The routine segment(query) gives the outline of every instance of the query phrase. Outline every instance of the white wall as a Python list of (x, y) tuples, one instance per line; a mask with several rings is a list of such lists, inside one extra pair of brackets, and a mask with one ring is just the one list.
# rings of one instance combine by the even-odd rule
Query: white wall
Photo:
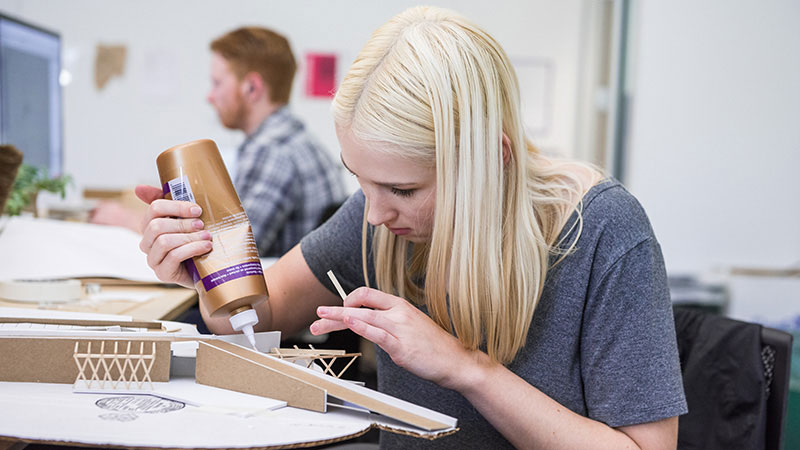
[[(800, 192), (800, 125), (800, 1), (704, 0), (636, 1), (632, 75), (635, 85), (630, 128), (626, 184), (646, 207), (661, 242), (670, 272), (702, 271), (721, 264), (786, 265), (800, 261), (800, 210), (797, 199)], [(246, 23), (273, 27), (289, 36), (301, 65), (291, 103), (332, 153), (339, 153), (326, 101), (304, 97), (304, 55), (309, 51), (338, 52), (340, 77), (374, 28), (415, 2), (405, 0), (389, 2), (346, 0), (267, 1), (119, 0), (3, 0), (0, 11), (62, 33), (65, 67), (75, 78), (64, 90), (65, 167), (81, 187), (121, 187), (156, 182), (155, 155), (174, 144), (205, 137), (213, 139), (224, 149), (235, 149), (243, 135), (223, 129), (205, 98), (208, 86), (208, 41), (226, 31)], [(577, 133), (575, 122), (580, 51), (580, 31), (584, 28), (587, 0), (441, 1), (432, 3), (458, 10), (496, 36), (512, 58), (550, 61), (554, 70), (550, 129), (535, 139), (543, 148), (572, 155)], [(96, 44), (122, 44), (128, 47), (127, 71), (98, 92), (92, 83)]]
[(711, 0), (640, 1), (634, 92), (627, 185), (645, 206), (663, 248), (669, 272), (704, 271), (726, 265), (781, 266), (800, 263), (800, 109), (800, 4), (794, 0), (745, 1)]
[[(65, 67), (74, 79), (64, 90), (65, 169), (83, 187), (125, 187), (139, 183), (157, 183), (155, 158), (162, 149), (197, 138), (213, 138), (223, 150), (237, 147), (244, 135), (222, 129), (205, 98), (208, 86), (209, 41), (236, 26), (254, 24), (270, 27), (287, 35), (301, 64), (292, 99), (292, 110), (305, 119), (314, 133), (338, 157), (338, 148), (329, 111), (329, 101), (307, 98), (303, 93), (305, 53), (311, 51), (339, 53), (339, 80), (372, 31), (393, 15), (416, 3), (411, 1), (386, 2), (346, 0), (332, 2), (323, 0), (291, 1), (241, 0), (237, 2), (181, 0), (68, 0), (3, 0), (0, 11), (61, 33)], [(551, 2), (546, 0), (493, 2), (478, 0), (428, 2), (455, 9), (484, 27), (500, 41), (512, 58), (534, 58), (550, 62), (554, 72), (552, 113), (549, 132), (536, 138), (540, 146), (569, 155), (573, 145), (581, 0)], [(111, 80), (101, 92), (94, 87), (95, 46), (99, 44), (127, 45), (128, 55), (125, 75)]]

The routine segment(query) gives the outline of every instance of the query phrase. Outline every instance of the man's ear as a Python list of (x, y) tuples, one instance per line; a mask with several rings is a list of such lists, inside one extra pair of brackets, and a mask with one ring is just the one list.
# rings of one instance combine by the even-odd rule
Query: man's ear
[(250, 99), (256, 99), (264, 94), (265, 85), (260, 75), (254, 72), (250, 72), (244, 76), (241, 83), (242, 89), (242, 95)]
[(509, 137), (503, 132), (502, 139), (502, 155), (504, 168), (508, 165), (511, 157), (511, 143)]

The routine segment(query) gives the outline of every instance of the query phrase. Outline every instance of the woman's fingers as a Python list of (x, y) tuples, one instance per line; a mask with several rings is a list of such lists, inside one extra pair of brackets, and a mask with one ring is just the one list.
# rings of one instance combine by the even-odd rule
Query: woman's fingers
[(135, 193), (138, 198), (147, 204), (151, 204), (154, 200), (163, 198), (163, 189), (153, 186), (143, 185), (139, 185), (135, 187)]
[(407, 303), (404, 299), (394, 296), (378, 290), (365, 287), (359, 287), (348, 295), (344, 301), (344, 306), (354, 308), (365, 307), (383, 310), (389, 309), (400, 304)]
[(319, 335), (342, 330), (349, 328), (344, 322), (337, 320), (323, 319), (319, 319), (311, 324), (309, 329), (313, 335)]
[(399, 344), (398, 339), (393, 335), (384, 329), (370, 324), (351, 315), (345, 313), (341, 320), (337, 319), (322, 318), (316, 321), (310, 326), (310, 330), (313, 335), (318, 335), (345, 329), (349, 329), (376, 344), (389, 353), (393, 353)]
[(465, 355), (465, 349), (456, 338), (433, 322), (428, 316), (404, 299), (372, 289), (359, 288), (345, 299), (345, 306), (321, 306), (317, 308), (317, 313), (320, 318), (310, 327), (314, 335), (346, 328), (371, 341), (387, 352), (395, 364), (425, 379), (438, 383), (446, 380), (456, 362)]
[(190, 202), (167, 200), (163, 199), (163, 192), (158, 187), (141, 185), (135, 188), (136, 196), (150, 205), (144, 218), (140, 248), (147, 256), (147, 262), (161, 281), (174, 282), (188, 286), (192, 285), (191, 277), (181, 264), (184, 260), (209, 252), (212, 248), (210, 232), (203, 230), (204, 224), (199, 218), (203, 210), (197, 205)]
[(317, 314), (320, 318), (338, 321), (344, 323), (348, 317), (351, 317), (376, 327), (386, 329), (393, 334), (398, 325), (402, 325), (405, 321), (401, 312), (377, 310), (377, 309), (351, 307), (332, 307), (322, 306), (317, 308)]
[(140, 244), (140, 250), (148, 254), (157, 240), (166, 235), (196, 233), (203, 229), (204, 223), (199, 219), (193, 218), (181, 219), (177, 219), (161, 217), (150, 220), (145, 227)]
[(347, 316), (344, 321), (348, 328), (357, 334), (374, 343), (380, 347), (390, 355), (395, 355), (400, 343), (398, 338), (382, 328), (371, 325), (352, 316)]
[(158, 278), (163, 281), (183, 283), (188, 280), (188, 284), (191, 285), (193, 281), (188, 279), (187, 274), (181, 263), (190, 258), (204, 254), (211, 250), (212, 246), (211, 242), (206, 240), (197, 240), (174, 248), (167, 253), (155, 252), (148, 253), (148, 264), (154, 271)]
[(159, 265), (165, 263), (169, 263), (176, 259), (179, 262), (194, 256), (198, 256), (211, 250), (212, 246), (210, 239), (212, 237), (208, 231), (200, 231), (193, 233), (177, 233), (163, 234), (159, 235), (147, 253), (148, 264), (154, 269)]
[(164, 217), (173, 217), (186, 218), (199, 217), (203, 211), (197, 204), (185, 201), (179, 201), (162, 199), (158, 199), (150, 203), (146, 219), (148, 222), (154, 219)]
[(369, 325), (383, 330), (396, 337), (400, 328), (411, 322), (413, 313), (417, 310), (404, 299), (377, 290), (361, 286), (345, 298), (343, 307), (321, 306), (317, 308), (317, 314), (320, 318), (345, 323), (348, 318), (352, 318)]

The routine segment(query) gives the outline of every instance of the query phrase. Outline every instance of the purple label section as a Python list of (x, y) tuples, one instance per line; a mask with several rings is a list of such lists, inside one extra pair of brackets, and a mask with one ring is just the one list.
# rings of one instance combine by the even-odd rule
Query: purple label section
[(162, 185), (162, 189), (163, 195), (170, 194), (171, 192), (169, 187), (169, 183), (165, 183)]
[(203, 286), (207, 292), (215, 287), (232, 280), (246, 276), (256, 275), (263, 276), (263, 271), (260, 262), (248, 262), (228, 267), (213, 273), (202, 278)]
[(183, 262), (184, 266), (191, 275), (193, 280), (193, 283), (196, 284), (200, 279), (199, 273), (194, 263), (193, 258), (192, 260), (191, 258), (184, 261)]

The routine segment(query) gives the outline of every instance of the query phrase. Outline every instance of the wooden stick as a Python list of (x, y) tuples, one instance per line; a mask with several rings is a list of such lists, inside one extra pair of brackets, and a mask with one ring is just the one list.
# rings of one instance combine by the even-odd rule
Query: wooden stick
[(345, 293), (343, 289), (335, 276), (332, 271), (333, 270), (329, 270), (327, 273), (334, 285), (342, 299), (344, 301), (347, 295)]
[(117, 326), (129, 328), (142, 328), (154, 330), (163, 330), (162, 324), (158, 322), (142, 321), (91, 320), (79, 319), (60, 319), (38, 318), (18, 318), (0, 317), (0, 323), (25, 323), (51, 325), (69, 325), (91, 327), (100, 327)]

